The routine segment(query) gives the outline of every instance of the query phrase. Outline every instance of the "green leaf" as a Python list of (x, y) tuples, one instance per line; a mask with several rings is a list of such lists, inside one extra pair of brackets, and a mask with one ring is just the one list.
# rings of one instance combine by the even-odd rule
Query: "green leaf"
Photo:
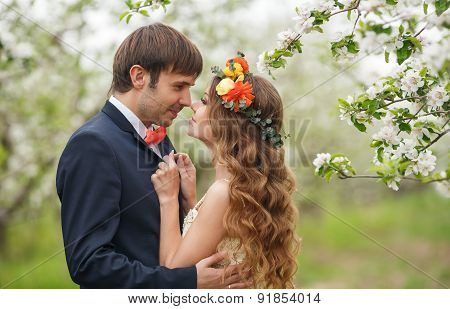
[(132, 8), (133, 10), (133, 5), (134, 7), (132, 0), (127, 0), (125, 3), (131, 11)]
[(409, 124), (405, 123), (402, 123), (399, 125), (400, 131), (404, 131), (410, 133), (411, 131), (411, 126)]
[(123, 12), (119, 17), (119, 21), (122, 21), (123, 18), (129, 14), (129, 12), (127, 11), (125, 12)]
[(425, 15), (427, 15), (428, 9), (428, 3), (424, 1), (423, 6), (423, 10)]
[(394, 5), (398, 4), (398, 0), (386, 0), (386, 3), (390, 5)]
[(448, 9), (450, 5), (450, 1), (448, 0), (435, 0), (434, 5), (435, 5), (436, 13), (439, 16), (443, 13)]
[(382, 145), (384, 143), (381, 141), (375, 140), (371, 143), (370, 147), (375, 148), (376, 148)]
[(389, 52), (385, 51), (384, 55), (385, 57), (385, 62), (388, 63), (389, 63)]
[(132, 16), (132, 14), (129, 14), (126, 19), (126, 23), (128, 24)]
[(368, 110), (370, 114), (373, 114), (379, 107), (379, 101), (375, 100), (369, 100), (368, 105)]
[(414, 47), (420, 50), (421, 52), (422, 50), (422, 45), (420, 41), (415, 37), (408, 37), (407, 40), (409, 40), (412, 44), (413, 42)]
[(356, 175), (356, 173), (355, 169), (351, 166), (347, 166), (347, 169), (354, 175)]
[(143, 16), (150, 17), (150, 16), (147, 10), (139, 10), (139, 13), (143, 15)]
[(402, 48), (401, 48), (396, 51), (397, 59), (397, 63), (400, 65), (411, 56), (412, 52), (411, 45), (413, 44), (409, 42), (411, 41), (404, 41), (404, 44)]
[(301, 42), (297, 40), (297, 41), (294, 42), (293, 45), (297, 51), (298, 53), (302, 53), (302, 49), (301, 46), (302, 46)]
[(425, 67), (421, 69), (419, 73), (419, 74), (421, 77), (425, 77), (427, 73), (427, 70), (429, 70)]
[(377, 158), (379, 162), (383, 162), (383, 156), (382, 156), (384, 149), (385, 148), (381, 147), (377, 149)]
[(285, 60), (283, 59), (278, 59), (280, 60), (273, 61), (271, 64), (272, 67), (277, 68), (284, 67), (285, 65)]
[(366, 132), (366, 126), (363, 124), (359, 123), (355, 121), (354, 124), (354, 125), (358, 130), (362, 132)]
[(341, 98), (338, 98), (339, 105), (346, 108), (350, 108), (350, 104), (345, 100)]
[(325, 180), (328, 182), (330, 182), (332, 176), (334, 171), (331, 169), (330, 169), (326, 171), (324, 175)]
[(323, 29), (319, 26), (314, 26), (311, 28), (314, 32), (315, 31), (322, 33), (323, 33)]

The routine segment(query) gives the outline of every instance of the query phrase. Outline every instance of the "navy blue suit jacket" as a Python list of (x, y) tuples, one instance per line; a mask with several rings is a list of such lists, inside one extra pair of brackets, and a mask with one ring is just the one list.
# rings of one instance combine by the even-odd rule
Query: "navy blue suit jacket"
[[(155, 172), (161, 159), (149, 148), (122, 113), (108, 100), (100, 113), (93, 117), (73, 134), (63, 152), (59, 162), (56, 179), (57, 192), (61, 202), (61, 217), (66, 259), (72, 280), (84, 288), (196, 288), (197, 275), (195, 266), (186, 268), (170, 269), (159, 266), (160, 210), (158, 198), (150, 179), (151, 175)], [(171, 151), (173, 146), (167, 136), (158, 146), (163, 156)], [(180, 229), (182, 221), (181, 200), (180, 202)]]

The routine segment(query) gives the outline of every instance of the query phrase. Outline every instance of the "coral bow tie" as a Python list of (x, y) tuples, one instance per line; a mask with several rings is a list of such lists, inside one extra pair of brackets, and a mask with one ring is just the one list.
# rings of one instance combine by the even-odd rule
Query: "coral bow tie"
[(147, 144), (153, 144), (151, 143), (158, 144), (165, 138), (166, 134), (166, 128), (162, 126), (155, 130), (149, 129), (146, 130), (146, 134), (145, 141)]

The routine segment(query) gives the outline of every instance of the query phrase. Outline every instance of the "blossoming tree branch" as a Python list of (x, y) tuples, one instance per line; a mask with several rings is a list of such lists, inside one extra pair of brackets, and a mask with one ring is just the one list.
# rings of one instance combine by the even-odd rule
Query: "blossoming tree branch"
[[(340, 118), (361, 132), (367, 132), (367, 126), (382, 124), (381, 130), (373, 135), (370, 144), (375, 153), (371, 170), (375, 174), (365, 175), (357, 175), (348, 158), (342, 154), (319, 153), (313, 162), (316, 174), (329, 181), (335, 175), (340, 179), (359, 178), (372, 178), (379, 179), (392, 189), (398, 191), (401, 180), (410, 180), (426, 182), (439, 181), (449, 184), (450, 170), (435, 172), (436, 158), (429, 147), (441, 140), (449, 131), (449, 89), (448, 74), (449, 58), (443, 47), (445, 56), (436, 66), (426, 59), (424, 49), (431, 45), (448, 44), (448, 40), (450, 23), (446, 14), (450, 1), (446, 0), (407, 0), (403, 1), (391, 0), (341, 0), (337, 1), (323, 1), (318, 6), (309, 8), (305, 7), (296, 8), (293, 28), (279, 33), (277, 48), (260, 54), (258, 64), (259, 71), (273, 76), (274, 71), (287, 65), (287, 59), (302, 52), (301, 37), (314, 32), (323, 33), (323, 26), (335, 16), (341, 14), (346, 14), (352, 30), (344, 34), (338, 33), (337, 38), (330, 43), (331, 54), (339, 61), (343, 62), (355, 59), (364, 47), (367, 53), (376, 54), (384, 53), (385, 62), (396, 61), (396, 65), (391, 75), (380, 78), (364, 92), (346, 99), (339, 99)], [(423, 34), (428, 30), (434, 31), (434, 35), (443, 39), (436, 42), (427, 42)]]
[[(448, 73), (450, 60), (447, 54), (450, 23), (448, 16), (449, 0), (324, 0), (313, 7), (296, 7), (292, 28), (278, 34), (277, 46), (272, 50), (263, 52), (259, 57), (257, 67), (260, 72), (268, 74), (274, 78), (274, 71), (287, 66), (289, 58), (302, 53), (302, 38), (313, 33), (323, 33), (325, 24), (338, 15), (345, 14), (349, 24), (349, 30), (345, 33), (338, 32), (330, 43), (331, 54), (338, 62), (345, 63), (354, 60), (363, 53), (381, 55), (386, 62), (395, 63), (392, 74), (382, 77), (359, 94), (339, 99), (340, 119), (355, 127), (359, 132), (366, 132), (368, 126), (381, 126), (380, 130), (371, 137), (370, 146), (374, 151), (373, 165), (369, 170), (374, 174), (358, 175), (345, 154), (319, 153), (313, 162), (316, 174), (329, 181), (334, 175), (340, 179), (361, 178), (372, 178), (382, 180), (390, 189), (398, 190), (401, 180), (428, 182), (439, 181), (449, 186), (450, 168), (443, 171), (435, 171), (437, 160), (430, 147), (441, 141), (444, 136), (449, 133), (449, 88)], [(138, 1), (126, 0), (128, 10), (121, 15), (121, 19), (126, 18), (127, 23), (134, 13), (148, 16), (147, 8), (154, 10), (165, 7), (171, 1)], [(444, 51), (434, 55), (426, 52), (428, 50)], [(429, 30), (433, 35), (425, 35)]]

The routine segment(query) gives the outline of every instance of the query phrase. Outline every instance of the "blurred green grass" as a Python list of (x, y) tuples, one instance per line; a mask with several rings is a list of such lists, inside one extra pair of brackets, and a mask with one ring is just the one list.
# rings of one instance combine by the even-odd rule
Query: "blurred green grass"
[[(297, 275), (297, 287), (302, 288), (441, 288), (441, 285), (359, 234), (332, 216), (318, 209), (311, 203), (301, 202), (300, 219), (298, 231), (302, 239), (302, 251), (299, 257), (299, 269)], [(440, 196), (431, 187), (425, 190), (403, 194), (388, 195), (383, 199), (375, 201), (365, 201), (359, 204), (354, 200), (350, 200), (344, 207), (331, 197), (313, 198), (313, 200), (343, 220), (358, 228), (415, 265), (445, 285), (450, 286), (450, 270), (449, 266), (450, 246), (450, 213), (448, 209), (448, 199)], [(62, 244), (59, 211), (56, 206), (42, 213), (41, 217), (23, 222), (12, 224), (7, 228), (7, 243), (0, 256), (0, 283), (2, 287), (14, 280), (7, 288), (78, 288), (71, 280), (67, 270)], [(28, 275), (21, 276), (34, 268)]]
[[(303, 206), (300, 217), (299, 232), (302, 238), (302, 251), (299, 256), (298, 287), (311, 288), (440, 288), (444, 287), (420, 271), (415, 269), (408, 264), (330, 215), (322, 211), (311, 211), (314, 205)], [(449, 265), (450, 247), (450, 216), (448, 200), (429, 187), (425, 190), (403, 194), (390, 195), (376, 202), (366, 201), (357, 206), (351, 199), (344, 208), (326, 201), (322, 203), (315, 198), (314, 201), (346, 222), (362, 231), (403, 258), (407, 260), (446, 286), (450, 286), (450, 269)]]

